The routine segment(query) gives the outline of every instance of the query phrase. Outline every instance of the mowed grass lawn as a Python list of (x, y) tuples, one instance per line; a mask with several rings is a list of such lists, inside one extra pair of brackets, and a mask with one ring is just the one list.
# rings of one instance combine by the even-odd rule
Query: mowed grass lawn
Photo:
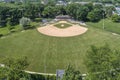
[(37, 30), (28, 30), (24, 32), (20, 32), (12, 34), (13, 35), (6, 36), (6, 38), (1, 38), (0, 41), (0, 62), (2, 62), (2, 59), (5, 57), (13, 57), (17, 58), (23, 56), (27, 56), (29, 60), (30, 64), (27, 70), (35, 71), (40, 72), (56, 73), (56, 69), (65, 69), (68, 64), (70, 64), (74, 65), (76, 69), (80, 70), (82, 73), (86, 73), (87, 71), (87, 69), (84, 64), (85, 64), (84, 62), (85, 56), (91, 45), (95, 45), (100, 46), (104, 45), (104, 43), (108, 43), (109, 44), (111, 48), (120, 49), (120, 36), (118, 35), (112, 35), (112, 33), (95, 28), (89, 27), (89, 30), (84, 34), (79, 36), (66, 38), (51, 37), (40, 34)]
[[(109, 19), (105, 19), (104, 22), (104, 26), (106, 31), (109, 31), (115, 33), (120, 34), (120, 23), (111, 22), (113, 21)], [(100, 21), (95, 23), (87, 22), (87, 26), (88, 25), (92, 27), (97, 27), (95, 28), (103, 29), (103, 20)]]

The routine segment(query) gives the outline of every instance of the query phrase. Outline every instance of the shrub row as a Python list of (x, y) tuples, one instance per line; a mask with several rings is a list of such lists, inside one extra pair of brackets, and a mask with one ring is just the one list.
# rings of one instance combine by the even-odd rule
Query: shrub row
[(46, 75), (34, 74), (29, 74), (31, 75), (31, 79), (34, 80), (56, 80), (56, 76), (54, 75)]

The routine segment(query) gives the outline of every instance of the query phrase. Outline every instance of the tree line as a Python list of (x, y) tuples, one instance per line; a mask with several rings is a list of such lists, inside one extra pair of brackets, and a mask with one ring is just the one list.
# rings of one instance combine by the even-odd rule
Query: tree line
[(85, 21), (89, 21), (96, 22), (102, 19), (104, 15), (105, 19), (107, 17), (111, 17), (112, 15), (112, 11), (115, 9), (112, 7), (107, 7), (105, 8), (101, 5), (93, 5), (92, 3), (84, 5), (76, 4), (70, 4), (66, 6), (58, 6), (52, 3), (50, 3), (46, 5), (40, 4), (30, 4), (22, 6), (18, 8), (19, 7), (13, 8), (4, 6), (0, 6), (0, 25), (2, 26), (6, 26), (7, 24), (12, 25), (14, 25), (19, 24), (19, 20), (23, 17), (25, 17), (29, 18), (33, 21), (35, 21), (37, 17), (37, 21), (39, 17), (40, 18), (55, 18), (55, 16), (60, 15), (70, 15), (73, 19), (78, 20)]

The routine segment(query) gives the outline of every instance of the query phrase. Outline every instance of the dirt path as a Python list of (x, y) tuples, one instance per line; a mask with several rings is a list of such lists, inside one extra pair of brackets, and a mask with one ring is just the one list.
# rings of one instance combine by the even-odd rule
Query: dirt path
[(57, 74), (46, 73), (42, 73), (29, 71), (25, 71), (26, 73), (33, 74), (45, 75), (52, 75), (50, 76), (55, 75)]

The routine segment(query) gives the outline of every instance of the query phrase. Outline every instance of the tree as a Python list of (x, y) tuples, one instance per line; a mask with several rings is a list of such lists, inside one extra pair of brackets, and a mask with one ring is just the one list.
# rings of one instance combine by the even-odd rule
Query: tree
[(57, 12), (57, 11), (56, 7), (51, 6), (47, 6), (43, 9), (45, 10), (42, 12), (43, 17), (48, 18), (54, 18), (56, 16)]
[(1, 26), (6, 26), (8, 19), (9, 17), (9, 21), (10, 25), (15, 25), (19, 23), (19, 19), (22, 17), (21, 12), (19, 9), (20, 8), (12, 8), (8, 7), (4, 6), (6, 7), (0, 7), (0, 22)]
[(112, 16), (113, 14), (113, 10), (114, 12), (115, 8), (111, 6), (109, 7), (105, 7), (106, 17), (108, 17), (108, 18)]
[(105, 45), (101, 47), (91, 46), (91, 49), (89, 50), (87, 56), (86, 54), (86, 58), (85, 62), (88, 69), (89, 75), (89, 79), (92, 80), (115, 80), (119, 77), (120, 71), (119, 73), (120, 67), (120, 61), (119, 56), (120, 58), (120, 54), (117, 50), (113, 50), (107, 45)]
[(65, 73), (62, 80), (82, 80), (82, 76), (80, 72), (76, 70), (70, 65), (68, 65), (67, 70), (66, 68)]
[(35, 4), (37, 5), (31, 4), (27, 5), (23, 7), (25, 8), (21, 8), (23, 9), (23, 14), (24, 16), (34, 20), (34, 19), (42, 16), (42, 13), (44, 9), (45, 5), (41, 4)]
[(100, 9), (96, 9), (98, 8), (95, 9), (88, 13), (87, 17), (90, 21), (95, 22), (96, 22), (102, 19), (103, 17), (104, 11)]
[(26, 80), (30, 78), (30, 77), (27, 73), (23, 72), (25, 71), (23, 70), (27, 68), (29, 64), (27, 60), (27, 57), (23, 57), (23, 58), (16, 59), (12, 58), (7, 58), (3, 61), (5, 66), (0, 68), (0, 79), (14, 80), (20, 80), (22, 78), (26, 78)]
[(95, 16), (93, 15), (95, 15), (94, 11), (90, 12), (89, 12), (87, 16), (87, 17), (90, 21), (95, 22), (97, 20)]
[(6, 26), (7, 20), (8, 14), (9, 16), (8, 12), (10, 8), (8, 7), (1, 7), (0, 5), (0, 26)]
[(112, 19), (113, 22), (120, 22), (120, 16), (116, 14), (112, 15), (111, 19)]
[(22, 11), (18, 8), (11, 8), (9, 11), (9, 17), (10, 25), (13, 25), (11, 26), (18, 24), (19, 24), (19, 19), (22, 18), (22, 13), (21, 15)]
[(30, 25), (31, 20), (29, 18), (23, 17), (20, 19), (20, 25), (24, 28), (22, 29), (27, 29), (31, 26)]
[(66, 6), (66, 10), (67, 14), (71, 16), (76, 19), (76, 12), (78, 7), (79, 9), (78, 4), (70, 4)]
[(90, 11), (87, 16), (88, 19), (93, 22), (97, 22), (102, 19), (104, 14), (105, 14), (105, 11), (104, 11), (102, 6), (100, 5), (96, 5), (92, 7), (94, 8), (91, 10)]
[(56, 7), (55, 5), (56, 11), (56, 15), (66, 15), (67, 14), (66, 11), (65, 6), (61, 6), (57, 5)]
[(84, 6), (82, 6), (78, 8), (76, 13), (77, 19), (78, 20), (87, 21), (87, 17), (89, 10), (89, 8)]
[(76, 3), (67, 5), (66, 10), (67, 14), (71, 16), (75, 19), (78, 20), (87, 21), (87, 16), (88, 14), (93, 8), (92, 9), (93, 5), (91, 4), (87, 4), (85, 5), (75, 4)]

